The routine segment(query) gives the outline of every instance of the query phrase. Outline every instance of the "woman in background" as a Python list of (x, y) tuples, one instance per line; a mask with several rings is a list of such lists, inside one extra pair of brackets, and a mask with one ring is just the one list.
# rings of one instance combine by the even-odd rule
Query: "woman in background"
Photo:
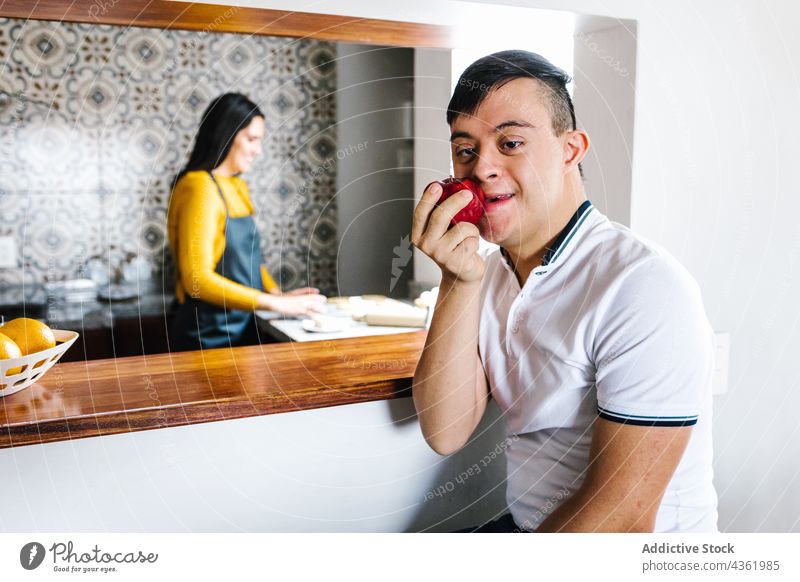
[(264, 116), (257, 106), (242, 94), (228, 93), (213, 100), (204, 114), (189, 161), (177, 177), (170, 200), (168, 215), (168, 238), (177, 266), (176, 298), (179, 305), (171, 336), (171, 348), (177, 351), (253, 344), (258, 342), (254, 310), (276, 311), (289, 316), (310, 316), (324, 311), (325, 298), (314, 288), (305, 288), (283, 293), (264, 267), (260, 249), (260, 237), (253, 217), (254, 211), (246, 182), (238, 175), (249, 170), (255, 157), (261, 154), (261, 144), (264, 134)]

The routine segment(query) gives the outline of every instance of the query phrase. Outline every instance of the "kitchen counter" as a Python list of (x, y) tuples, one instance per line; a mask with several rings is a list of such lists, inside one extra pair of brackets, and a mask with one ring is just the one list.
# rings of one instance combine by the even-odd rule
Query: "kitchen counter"
[(44, 320), (50, 327), (80, 331), (112, 328), (114, 319), (135, 319), (147, 317), (163, 316), (169, 312), (174, 294), (153, 290), (147, 291), (138, 297), (121, 301), (102, 300), (96, 297), (90, 300), (77, 302), (69, 302), (48, 297), (41, 285), (18, 285), (0, 289), (0, 314), (5, 314), (4, 306), (12, 317), (21, 316), (23, 305), (26, 310), (26, 316)]
[(163, 316), (169, 312), (174, 295), (165, 295), (161, 293), (151, 292), (132, 299), (121, 301), (113, 301), (98, 299), (76, 303), (59, 302), (48, 305), (45, 311), (44, 318), (51, 327), (71, 330), (111, 328), (115, 319), (136, 319), (146, 317)]
[(396, 398), (409, 395), (414, 371), (426, 337), (425, 330), (406, 334), (287, 344), (276, 344), (57, 364), (34, 386), (0, 400), (0, 448), (5, 448), (225, 420)]
[(125, 300), (115, 300), (101, 299), (94, 294), (88, 299), (80, 301), (70, 301), (47, 294), (41, 285), (30, 284), (10, 286), (0, 289), (0, 314), (7, 320), (23, 316), (42, 320), (52, 328), (75, 331), (80, 334), (78, 341), (64, 356), (63, 362), (133, 356), (169, 352), (168, 329), (173, 317), (172, 305), (173, 293), (163, 293), (155, 284), (137, 297)]

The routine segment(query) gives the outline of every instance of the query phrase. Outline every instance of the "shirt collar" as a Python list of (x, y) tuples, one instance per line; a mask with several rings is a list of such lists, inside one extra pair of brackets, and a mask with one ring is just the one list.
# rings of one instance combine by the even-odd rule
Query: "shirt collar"
[(562, 230), (553, 242), (552, 246), (547, 248), (547, 252), (543, 258), (542, 265), (546, 266), (556, 261), (563, 251), (566, 246), (578, 230), (580, 226), (591, 209), (592, 205), (590, 201), (586, 199), (580, 206), (573, 215), (567, 224)]
[[(559, 234), (554, 240), (551, 247), (547, 247), (547, 252), (543, 258), (541, 266), (547, 266), (553, 264), (562, 254), (567, 245), (573, 238), (589, 214), (593, 207), (592, 202), (586, 199), (579, 207)], [(510, 263), (509, 258), (505, 250), (501, 246), (500, 250), (501, 254), (505, 260), (506, 265), (510, 267)]]

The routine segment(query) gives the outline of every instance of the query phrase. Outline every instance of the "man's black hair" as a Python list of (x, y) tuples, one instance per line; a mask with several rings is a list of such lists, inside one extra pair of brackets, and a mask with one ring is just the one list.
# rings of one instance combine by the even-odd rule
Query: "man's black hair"
[(569, 75), (538, 54), (521, 50), (506, 50), (486, 56), (474, 62), (463, 72), (455, 89), (447, 109), (447, 122), (450, 126), (459, 115), (473, 115), (488, 95), (508, 82), (518, 78), (532, 78), (537, 80), (545, 91), (554, 131), (557, 136), (565, 131), (577, 129), (573, 103), (565, 86), (572, 81)]

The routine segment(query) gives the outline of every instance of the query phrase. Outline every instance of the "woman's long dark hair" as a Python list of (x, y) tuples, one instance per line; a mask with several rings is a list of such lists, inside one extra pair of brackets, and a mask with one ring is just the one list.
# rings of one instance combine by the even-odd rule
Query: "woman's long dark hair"
[(201, 123), (196, 136), (194, 147), (187, 163), (176, 177), (173, 186), (189, 171), (210, 171), (219, 166), (227, 157), (237, 133), (248, 126), (255, 117), (265, 117), (258, 106), (243, 95), (238, 93), (226, 93), (212, 100), (203, 115)]

